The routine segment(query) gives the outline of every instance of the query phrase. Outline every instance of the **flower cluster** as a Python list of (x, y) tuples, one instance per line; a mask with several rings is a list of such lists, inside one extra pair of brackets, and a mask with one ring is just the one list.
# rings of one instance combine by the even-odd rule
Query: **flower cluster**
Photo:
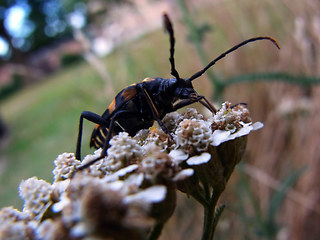
[(176, 202), (176, 189), (193, 197), (204, 206), (208, 204), (207, 193), (213, 189), (221, 193), (235, 166), (240, 160), (245, 148), (247, 134), (262, 127), (261, 123), (252, 123), (246, 106), (242, 104), (232, 106), (230, 103), (224, 103), (219, 111), (208, 119), (193, 109), (188, 109), (182, 114), (175, 112), (168, 114), (162, 121), (173, 136), (169, 136), (159, 129), (140, 130), (135, 137), (131, 137), (125, 132), (113, 137), (110, 142), (111, 147), (107, 151), (107, 156), (79, 172), (76, 168), (99, 157), (101, 153), (101, 148), (90, 155), (86, 156), (82, 162), (76, 159), (72, 153), (64, 153), (58, 156), (54, 163), (56, 167), (53, 171), (54, 179), (52, 184), (34, 177), (23, 181), (20, 185), (20, 195), (24, 202), (23, 212), (10, 208), (3, 208), (0, 213), (0, 239), (138, 239), (146, 239), (148, 235), (155, 239), (160, 234), (162, 225), (167, 221), (174, 211)]
[(24, 203), (23, 212), (28, 213), (33, 217), (38, 220), (41, 218), (44, 213), (51, 203), (51, 201), (50, 196), (52, 192), (52, 188), (50, 184), (43, 180), (39, 180), (38, 178), (34, 177), (32, 177), (20, 183), (19, 190), (20, 197), (24, 200)]

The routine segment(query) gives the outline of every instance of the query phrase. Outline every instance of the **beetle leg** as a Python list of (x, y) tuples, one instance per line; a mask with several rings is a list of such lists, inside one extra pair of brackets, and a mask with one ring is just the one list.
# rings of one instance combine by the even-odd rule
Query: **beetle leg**
[(231, 108), (233, 108), (239, 105), (244, 105), (242, 106), (247, 107), (247, 103), (238, 103), (231, 106)]
[(209, 103), (209, 101), (203, 96), (199, 96), (195, 99), (186, 99), (179, 102), (173, 106), (173, 111), (175, 111), (179, 109), (192, 104), (196, 102), (198, 102), (202, 104), (204, 106), (210, 111), (214, 113), (218, 112), (217, 111), (215, 107)]
[(169, 135), (170, 139), (173, 140), (173, 136), (172, 135), (163, 123), (160, 118), (160, 115), (153, 102), (149, 94), (145, 88), (143, 87), (141, 87), (142, 91), (143, 92), (149, 106), (152, 112), (154, 118), (157, 122), (161, 128), (165, 133)]
[[(215, 114), (217, 111), (217, 109), (203, 96), (198, 96), (200, 97), (199, 102), (206, 107), (212, 112)], [(204, 99), (204, 103), (203, 101)]]
[(199, 101), (198, 99), (187, 99), (183, 100), (179, 102), (173, 106), (173, 111), (175, 111), (179, 109), (192, 104)]
[[(112, 136), (112, 134), (115, 122), (117, 117), (122, 114), (125, 113), (127, 114), (133, 112), (124, 110), (123, 111), (119, 111), (115, 112), (113, 116), (111, 117), (108, 129), (108, 133), (106, 137), (104, 142), (103, 147), (101, 154), (98, 158), (94, 159), (83, 165), (77, 168), (78, 171), (82, 170), (90, 166), (96, 162), (107, 156), (107, 149), (110, 147), (109, 142)], [(104, 125), (106, 125), (105, 123)]]
[(101, 116), (95, 113), (87, 111), (83, 111), (81, 114), (79, 123), (79, 127), (77, 143), (76, 152), (76, 159), (81, 160), (81, 143), (82, 139), (83, 123), (83, 119), (85, 119), (91, 122), (102, 125), (107, 125), (107, 120), (102, 118)]

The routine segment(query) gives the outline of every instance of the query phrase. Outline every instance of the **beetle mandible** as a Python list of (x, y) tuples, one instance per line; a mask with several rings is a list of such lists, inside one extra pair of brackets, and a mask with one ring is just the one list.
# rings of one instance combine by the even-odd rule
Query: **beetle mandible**
[(174, 78), (167, 79), (159, 78), (145, 78), (142, 82), (128, 86), (118, 93), (112, 102), (101, 116), (93, 112), (85, 111), (81, 113), (79, 124), (79, 128), (76, 151), (76, 158), (81, 160), (81, 145), (83, 125), (83, 120), (85, 119), (96, 124), (91, 136), (90, 147), (102, 148), (101, 156), (79, 167), (77, 170), (81, 170), (86, 168), (107, 155), (107, 151), (111, 137), (123, 131), (127, 132), (133, 137), (140, 129), (147, 129), (153, 125), (155, 120), (165, 133), (171, 137), (170, 133), (161, 120), (166, 114), (177, 110), (188, 105), (198, 102), (208, 109), (214, 114), (217, 109), (203, 96), (198, 94), (192, 85), (192, 81), (198, 78), (217, 62), (231, 52), (248, 43), (260, 40), (269, 40), (278, 48), (280, 47), (273, 38), (267, 36), (250, 38), (236, 45), (223, 53), (213, 60), (203, 69), (188, 78), (181, 78), (175, 67), (174, 52), (175, 40), (173, 26), (167, 14), (163, 14), (164, 26), (169, 35), (170, 47), (170, 55), (169, 60), (171, 67), (171, 74)]

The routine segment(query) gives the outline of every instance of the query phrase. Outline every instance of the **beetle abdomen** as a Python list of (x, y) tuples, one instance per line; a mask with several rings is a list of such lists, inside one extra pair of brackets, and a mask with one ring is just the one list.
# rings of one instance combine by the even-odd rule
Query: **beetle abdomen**
[(106, 127), (102, 127), (98, 124), (97, 124), (94, 129), (92, 133), (90, 143), (90, 147), (93, 147), (97, 149), (100, 148), (102, 148), (105, 141), (106, 137), (108, 133), (108, 129)]

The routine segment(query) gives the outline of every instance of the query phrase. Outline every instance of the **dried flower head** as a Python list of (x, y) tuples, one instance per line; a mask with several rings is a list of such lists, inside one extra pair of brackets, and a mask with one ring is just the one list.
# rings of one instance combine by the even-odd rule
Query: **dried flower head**
[(137, 140), (131, 137), (126, 132), (122, 132), (115, 136), (109, 141), (111, 146), (108, 150), (108, 156), (106, 160), (109, 167), (109, 171), (115, 171), (123, 167), (125, 167), (131, 164), (136, 162), (141, 157), (143, 153), (143, 149), (141, 147), (138, 143)]
[(238, 128), (242, 128), (241, 127), (240, 123), (250, 123), (251, 121), (249, 112), (247, 108), (243, 104), (239, 104), (232, 106), (230, 102), (225, 102), (224, 104), (223, 102), (221, 109), (210, 119), (212, 123), (212, 129), (215, 130), (217, 129), (222, 130), (234, 131)]
[(138, 171), (143, 173), (146, 180), (151, 184), (166, 184), (167, 181), (172, 181), (172, 179), (179, 169), (172, 161), (169, 155), (165, 152), (161, 151), (160, 147), (153, 145), (147, 145), (146, 150), (146, 154), (139, 164), (139, 168)]
[(184, 111), (181, 115), (183, 119), (192, 119), (201, 120), (205, 120), (204, 116), (198, 112), (195, 108), (187, 108), (186, 111)]
[(61, 239), (72, 239), (69, 234), (68, 230), (66, 226), (61, 219), (62, 218), (58, 218), (54, 220), (52, 219), (47, 219), (42, 222), (38, 225), (36, 233), (37, 233), (36, 238), (33, 239), (36, 239), (46, 240)]
[(76, 170), (77, 167), (81, 164), (79, 160), (75, 159), (75, 157), (73, 153), (63, 153), (58, 156), (54, 162), (55, 168), (52, 172), (54, 176), (54, 180), (56, 181), (63, 180), (70, 178), (72, 173)]
[(183, 116), (177, 112), (171, 112), (173, 113), (169, 113), (162, 119), (163, 123), (167, 128), (170, 132), (174, 132), (176, 129), (179, 123), (183, 120)]
[[(54, 161), (55, 167), (53, 171), (54, 181), (52, 185), (35, 177), (23, 181), (20, 185), (20, 195), (24, 202), (23, 212), (10, 208), (5, 208), (0, 211), (0, 239), (11, 239), (147, 239), (148, 234), (152, 235), (157, 227), (163, 225), (173, 213), (176, 203), (176, 189), (193, 197), (204, 206), (210, 206), (211, 196), (219, 197), (225, 186), (236, 164), (241, 160), (246, 144), (246, 137), (252, 130), (256, 130), (262, 127), (262, 123), (252, 123), (247, 108), (242, 104), (232, 106), (227, 101), (213, 117), (206, 118), (194, 109), (188, 109), (182, 114), (175, 112), (169, 114), (162, 120), (172, 134), (172, 139), (160, 129), (154, 128), (139, 131), (134, 138), (123, 132), (113, 137), (110, 141), (111, 146), (108, 150), (108, 156), (96, 162), (82, 171), (75, 172), (78, 166), (85, 164), (101, 156), (101, 149), (96, 150), (92, 155), (87, 155), (82, 162), (76, 160), (72, 153), (63, 153)], [(207, 194), (211, 191), (219, 195)]]
[(194, 119), (185, 119), (179, 123), (179, 125), (175, 132), (176, 136), (176, 138), (177, 146), (180, 147), (186, 151), (186, 152), (194, 154), (194, 153), (199, 152), (206, 151), (211, 141), (212, 129), (211, 131), (210, 125), (209, 123), (203, 120), (199, 120), (192, 118)]
[(23, 212), (29, 213), (31, 216), (38, 220), (39, 220), (50, 205), (52, 204), (50, 196), (53, 190), (51, 184), (50, 184), (43, 180), (41, 180), (37, 179), (39, 178), (33, 177), (26, 180), (23, 180), (20, 184), (19, 189), (19, 193), (20, 197), (24, 200), (24, 203)]
[(20, 222), (16, 222), (9, 224), (1, 225), (0, 228), (0, 239), (5, 239), (12, 240), (10, 239), (18, 240), (33, 239), (37, 239), (35, 229), (36, 231), (36, 225), (32, 224), (32, 222), (26, 222), (18, 221)]
[(6, 207), (0, 210), (0, 239), (15, 239), (19, 240), (28, 239), (33, 239), (34, 237), (35, 226), (36, 226), (32, 220), (32, 218), (29, 214), (25, 212), (21, 212), (11, 207)]
[(143, 143), (143, 145), (147, 146), (148, 145), (156, 145), (160, 147), (158, 150), (161, 151), (165, 151), (174, 147), (174, 143), (170, 140), (170, 137), (166, 134), (164, 133), (162, 129), (157, 129), (153, 127), (151, 128), (150, 128), (149, 132), (146, 138)]

